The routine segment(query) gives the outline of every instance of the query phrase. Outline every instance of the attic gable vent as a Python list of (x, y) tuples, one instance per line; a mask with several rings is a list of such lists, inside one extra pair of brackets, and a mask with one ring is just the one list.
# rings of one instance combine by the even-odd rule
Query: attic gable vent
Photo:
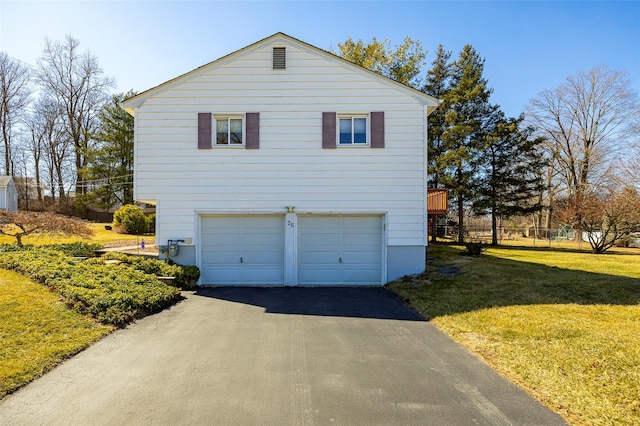
[(282, 70), (286, 69), (286, 47), (273, 47), (273, 70)]

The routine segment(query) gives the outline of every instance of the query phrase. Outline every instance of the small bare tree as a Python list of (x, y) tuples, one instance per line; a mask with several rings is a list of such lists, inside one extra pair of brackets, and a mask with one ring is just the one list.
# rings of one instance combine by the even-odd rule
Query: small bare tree
[(86, 193), (86, 189), (82, 182), (81, 173), (87, 162), (87, 154), (92, 140), (92, 136), (98, 124), (98, 113), (109, 99), (108, 92), (115, 84), (112, 78), (104, 76), (97, 59), (89, 51), (79, 52), (79, 41), (68, 35), (63, 43), (47, 40), (43, 54), (38, 63), (37, 79), (44, 92), (56, 101), (65, 123), (65, 131), (75, 150), (76, 186), (76, 191), (78, 195)]
[(579, 225), (586, 235), (586, 240), (590, 243), (593, 253), (597, 254), (604, 253), (622, 239), (640, 227), (640, 195), (634, 187), (627, 187), (620, 191), (608, 190), (585, 193), (580, 205), (575, 204), (575, 199), (565, 199), (560, 213), (560, 217), (572, 218), (577, 216), (575, 210), (579, 208), (581, 221)]
[(56, 214), (19, 211), (18, 212), (0, 211), (0, 234), (10, 236), (16, 238), (17, 245), (22, 246), (24, 237), (31, 235), (45, 235), (54, 236), (59, 235), (89, 237), (94, 232), (90, 229), (85, 221)]
[(12, 175), (12, 140), (15, 130), (15, 126), (20, 117), (24, 114), (25, 109), (29, 102), (29, 97), (31, 92), (29, 87), (30, 75), (29, 69), (16, 60), (11, 59), (5, 52), (0, 52), (0, 136), (4, 150), (4, 175)]

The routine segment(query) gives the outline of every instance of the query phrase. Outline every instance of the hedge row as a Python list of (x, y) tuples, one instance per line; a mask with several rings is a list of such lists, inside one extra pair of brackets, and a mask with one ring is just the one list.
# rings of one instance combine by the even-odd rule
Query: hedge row
[(89, 314), (102, 323), (123, 326), (132, 321), (158, 311), (180, 299), (180, 290), (158, 280), (156, 276), (130, 267), (126, 264), (114, 265), (106, 264), (98, 259), (78, 260), (58, 248), (50, 246), (44, 247), (29, 246), (19, 249), (14, 246), (4, 246), (0, 252), (0, 267), (17, 271), (45, 285), (59, 293), (67, 306), (80, 312)]
[(169, 263), (155, 259), (136, 256), (132, 256), (117, 252), (108, 252), (103, 255), (101, 259), (110, 260), (117, 260), (136, 269), (155, 276), (170, 277), (175, 277), (174, 286), (184, 289), (191, 288), (198, 279), (200, 275), (200, 271), (198, 267), (190, 265), (185, 266), (176, 264), (172, 262)]

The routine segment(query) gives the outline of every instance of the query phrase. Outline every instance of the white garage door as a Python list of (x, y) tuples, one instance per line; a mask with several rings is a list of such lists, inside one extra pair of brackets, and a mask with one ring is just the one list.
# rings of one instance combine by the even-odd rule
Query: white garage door
[(284, 216), (268, 215), (235, 215), (231, 216), (201, 216), (201, 284), (206, 285), (279, 285), (284, 284)]
[(382, 216), (310, 216), (298, 217), (298, 282), (302, 285), (378, 285), (382, 284), (383, 231), (383, 221)]

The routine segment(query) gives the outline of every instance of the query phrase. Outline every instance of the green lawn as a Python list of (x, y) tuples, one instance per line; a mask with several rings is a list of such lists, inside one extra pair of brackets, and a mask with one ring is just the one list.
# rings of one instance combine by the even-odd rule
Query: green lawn
[[(79, 237), (74, 237), (56, 236), (52, 237), (45, 235), (36, 235), (24, 237), (23, 240), (24, 244), (33, 244), (37, 245), (70, 243), (84, 241), (88, 241), (101, 244), (109, 243), (119, 241), (131, 241), (132, 245), (136, 245), (136, 243), (144, 238), (147, 241), (154, 240), (154, 237), (145, 237), (118, 233), (113, 230), (106, 230), (104, 225), (111, 225), (107, 223), (89, 223), (88, 225), (92, 230), (94, 234), (89, 239), (83, 239)], [(0, 235), (0, 244), (15, 244), (16, 240), (14, 237)]]
[(487, 361), (490, 365), (575, 425), (640, 424), (640, 257), (637, 250), (619, 250), (611, 254), (595, 255), (577, 250), (551, 250), (547, 248), (502, 247), (489, 249), (478, 258), (460, 256), (461, 247), (434, 244), (430, 257), (436, 259), (419, 278), (399, 281), (388, 285), (437, 326)]
[(0, 269), (0, 399), (9, 393), (48, 371), (63, 360), (75, 354), (110, 332), (112, 327), (100, 325), (88, 317), (66, 308), (59, 300), (59, 295), (19, 274)]

